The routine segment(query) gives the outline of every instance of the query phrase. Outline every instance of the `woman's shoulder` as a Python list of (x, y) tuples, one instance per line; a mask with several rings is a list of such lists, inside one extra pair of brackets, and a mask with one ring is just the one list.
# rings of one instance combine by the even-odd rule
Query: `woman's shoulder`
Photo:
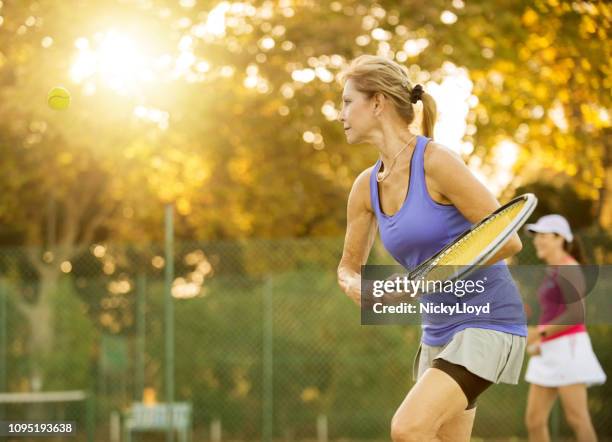
[(575, 258), (570, 255), (566, 255), (563, 259), (563, 265), (580, 265), (580, 264)]
[(550, 266), (549, 265), (547, 274), (557, 283), (561, 282), (567, 285), (568, 283), (575, 287), (578, 287), (584, 290), (585, 284), (585, 277), (580, 263), (573, 259), (569, 260), (564, 260), (562, 264)]
[(370, 178), (374, 168), (376, 167), (376, 165), (372, 165), (361, 172), (356, 178), (354, 182), (351, 190), (351, 194), (350, 198), (354, 200), (358, 201), (371, 211), (370, 190)]
[(362, 188), (369, 188), (369, 184), (374, 168), (377, 166), (378, 162), (374, 164), (361, 171), (355, 179), (353, 184), (353, 188), (357, 187)]
[(423, 165), (424, 172), (427, 179), (428, 190), (434, 195), (439, 195), (439, 202), (443, 204), (450, 204), (448, 198), (442, 196), (447, 188), (455, 184), (455, 180), (459, 177), (464, 176), (467, 170), (467, 166), (461, 157), (454, 151), (442, 144), (432, 141), (427, 144), (424, 154)]
[(460, 155), (451, 149), (444, 145), (431, 140), (426, 145), (424, 153), (424, 161), (425, 169), (434, 169), (438, 170), (443, 167), (458, 161), (463, 164), (464, 162)]

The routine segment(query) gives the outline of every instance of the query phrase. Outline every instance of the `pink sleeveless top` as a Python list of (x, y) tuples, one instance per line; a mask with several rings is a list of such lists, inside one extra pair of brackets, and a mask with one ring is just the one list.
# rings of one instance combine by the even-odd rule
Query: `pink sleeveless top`
[[(538, 329), (542, 329), (544, 325), (554, 323), (554, 319), (563, 313), (567, 308), (563, 293), (557, 280), (559, 269), (553, 267), (551, 272), (548, 273), (542, 282), (538, 290), (538, 297), (540, 305), (542, 309), (539, 321)], [(542, 339), (543, 343), (560, 337), (577, 333), (586, 332), (586, 327), (584, 323), (576, 324)], [(574, 261), (568, 259), (563, 265), (574, 264)]]

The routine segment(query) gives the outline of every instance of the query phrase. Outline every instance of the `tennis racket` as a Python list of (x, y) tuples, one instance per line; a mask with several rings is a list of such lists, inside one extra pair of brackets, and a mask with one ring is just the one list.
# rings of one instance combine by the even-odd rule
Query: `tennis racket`
[(534, 194), (528, 193), (515, 198), (506, 204), (500, 207), (491, 214), (464, 232), (456, 239), (408, 273), (408, 279), (413, 280), (420, 279), (438, 281), (453, 281), (466, 276), (494, 255), (521, 226), (525, 223), (537, 205), (537, 199)]

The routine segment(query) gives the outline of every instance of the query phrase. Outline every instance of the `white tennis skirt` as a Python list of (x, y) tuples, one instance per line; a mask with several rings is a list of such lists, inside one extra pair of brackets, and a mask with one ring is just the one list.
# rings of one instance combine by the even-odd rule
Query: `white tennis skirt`
[(525, 376), (525, 380), (530, 383), (546, 387), (559, 387), (574, 384), (585, 384), (589, 386), (603, 384), (606, 380), (606, 375), (593, 351), (590, 339), (586, 331), (567, 335), (541, 343), (541, 354), (530, 358)]

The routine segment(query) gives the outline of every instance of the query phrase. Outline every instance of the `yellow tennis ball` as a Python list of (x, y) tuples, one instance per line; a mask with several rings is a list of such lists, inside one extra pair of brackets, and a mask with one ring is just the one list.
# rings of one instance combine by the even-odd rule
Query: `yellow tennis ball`
[(64, 110), (68, 108), (71, 100), (71, 96), (68, 90), (62, 87), (54, 87), (49, 91), (47, 99), (48, 104), (51, 109), (58, 110)]

